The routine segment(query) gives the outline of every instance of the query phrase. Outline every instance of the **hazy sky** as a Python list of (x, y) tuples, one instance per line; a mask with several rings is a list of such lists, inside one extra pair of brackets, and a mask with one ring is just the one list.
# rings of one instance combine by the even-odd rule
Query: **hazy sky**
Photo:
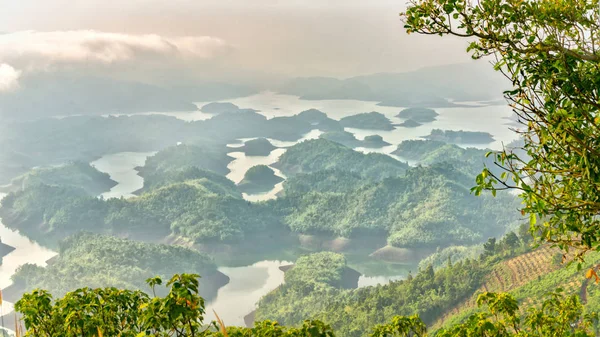
[(145, 72), (150, 68), (156, 73), (169, 73), (174, 69), (189, 69), (184, 75), (214, 78), (221, 76), (252, 76), (256, 74), (277, 74), (291, 76), (312, 76), (317, 75), (345, 77), (369, 73), (410, 70), (430, 65), (466, 62), (470, 59), (465, 53), (466, 42), (453, 39), (405, 34), (398, 15), (403, 9), (405, 1), (374, 0), (127, 0), (0, 0), (0, 52), (0, 82), (3, 73), (13, 76), (22, 73), (68, 67), (82, 68), (92, 72), (119, 69), (123, 72)]

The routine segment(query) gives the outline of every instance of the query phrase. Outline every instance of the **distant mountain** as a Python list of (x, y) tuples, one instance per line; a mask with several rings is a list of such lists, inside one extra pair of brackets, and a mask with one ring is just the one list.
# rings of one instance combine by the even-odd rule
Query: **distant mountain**
[(503, 91), (511, 85), (498, 73), (493, 71), (489, 64), (482, 61), (463, 64), (457, 64), (423, 68), (415, 71), (402, 73), (385, 73), (349, 78), (344, 80), (324, 77), (297, 78), (285, 83), (278, 91), (282, 93), (296, 95), (307, 100), (332, 99), (351, 99), (376, 101), (385, 106), (420, 107), (434, 107), (455, 106), (454, 101), (494, 101), (500, 98)]
[(173, 87), (163, 87), (136, 82), (123, 81), (109, 78), (91, 77), (80, 77), (67, 75), (49, 74), (24, 77), (21, 81), (20, 88), (15, 91), (0, 94), (0, 117), (11, 120), (28, 120), (53, 116), (84, 115), (115, 114), (124, 114), (148, 112), (183, 111), (194, 111), (199, 108), (192, 102), (223, 99), (244, 96), (254, 93), (253, 89), (247, 87), (218, 83), (204, 83)]

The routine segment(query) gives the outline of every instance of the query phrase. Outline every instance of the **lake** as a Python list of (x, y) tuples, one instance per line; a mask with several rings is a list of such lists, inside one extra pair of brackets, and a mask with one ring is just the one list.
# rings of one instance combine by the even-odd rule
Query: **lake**
[(129, 198), (134, 196), (132, 193), (143, 187), (143, 178), (139, 176), (135, 168), (144, 165), (147, 157), (154, 155), (157, 152), (123, 152), (106, 155), (99, 159), (90, 163), (93, 166), (100, 171), (109, 174), (111, 179), (118, 183), (109, 191), (100, 195), (105, 199), (122, 197)]
[[(434, 109), (440, 114), (436, 121), (414, 128), (397, 128), (391, 131), (366, 130), (346, 128), (359, 139), (376, 133), (393, 145), (378, 149), (357, 148), (358, 151), (388, 153), (393, 151), (400, 142), (410, 139), (416, 139), (429, 134), (433, 128), (455, 130), (490, 132), (496, 140), (490, 144), (471, 144), (476, 147), (489, 147), (493, 149), (500, 149), (503, 143), (508, 143), (517, 137), (508, 127), (506, 117), (510, 117), (512, 113), (508, 106), (477, 106)], [(219, 270), (230, 277), (230, 283), (219, 290), (216, 298), (208, 304), (207, 319), (213, 319), (213, 308), (227, 324), (242, 325), (244, 316), (251, 312), (260, 298), (283, 283), (283, 272), (279, 271), (279, 266), (291, 263), (286, 261), (264, 260), (247, 266), (233, 267), (220, 267)], [(309, 101), (301, 100), (295, 96), (265, 92), (255, 95), (242, 98), (227, 100), (243, 108), (257, 109), (268, 118), (293, 115), (305, 110), (315, 108), (327, 113), (330, 118), (337, 119), (363, 112), (377, 111), (384, 114), (394, 123), (402, 123), (401, 119), (395, 117), (402, 108), (384, 107), (377, 106), (375, 102), (369, 102), (350, 100), (329, 100)], [(137, 175), (135, 167), (143, 165), (147, 157), (155, 152), (124, 152), (107, 155), (91, 163), (99, 170), (108, 173), (118, 184), (108, 192), (101, 194), (105, 198), (134, 197), (133, 192), (143, 187), (143, 178)], [(28, 262), (42, 265), (57, 253), (40, 246), (17, 233), (12, 231), (0, 224), (0, 236), (5, 244), (18, 248), (5, 257), (0, 268), (0, 289), (10, 285), (10, 277), (18, 266)], [(235, 158), (229, 165), (230, 172), (227, 177), (237, 183), (242, 180), (245, 173), (250, 167), (261, 164), (268, 165), (275, 163), (288, 147), (297, 143), (269, 140), (276, 146), (280, 148), (273, 151), (267, 156), (252, 157), (235, 151), (235, 147), (241, 146), (247, 138), (228, 145), (231, 149), (229, 155)], [(351, 267), (366, 274), (359, 278), (359, 287), (388, 283), (393, 280), (403, 279), (407, 274), (407, 267), (390, 268), (382, 263), (369, 261), (370, 266), (355, 265), (349, 260)], [(187, 121), (208, 119), (212, 116), (198, 111), (164, 113)], [(256, 201), (271, 199), (284, 187), (282, 182), (269, 192), (255, 195), (243, 195), (247, 200)], [(318, 138), (321, 133), (314, 129), (299, 141)], [(4, 313), (10, 309), (10, 304), (5, 302)], [(279, 171), (275, 170), (276, 174), (285, 178)]]
[[(41, 246), (22, 235), (18, 232), (5, 227), (0, 220), (0, 237), (4, 243), (16, 249), (4, 257), (0, 266), (0, 289), (4, 289), (12, 284), (10, 278), (19, 266), (28, 263), (44, 266), (46, 265), (46, 261), (55, 256), (56, 252)], [(5, 314), (12, 311), (12, 303), (4, 301), (2, 305), (2, 313)], [(0, 200), (7, 194), (0, 193)]]
[[(230, 267), (226, 266), (218, 267), (220, 271), (230, 277), (230, 282), (219, 290), (214, 300), (207, 304), (207, 320), (214, 319), (213, 309), (227, 324), (236, 325), (244, 325), (243, 317), (255, 309), (258, 301), (262, 297), (282, 284), (284, 280), (284, 274), (278, 267), (294, 263), (289, 261), (263, 260), (250, 265)], [(92, 163), (98, 169), (110, 175), (118, 184), (108, 193), (115, 198), (132, 196), (131, 193), (143, 186), (143, 179), (137, 175), (136, 166), (143, 165), (144, 159), (154, 153), (136, 153), (127, 152), (107, 155)], [(359, 287), (368, 286), (387, 283), (392, 280), (403, 279), (409, 273), (406, 266), (391, 265), (383, 262), (361, 259), (349, 258), (349, 265), (359, 271), (368, 275), (359, 276)], [(241, 152), (232, 152), (228, 154), (236, 158), (228, 167), (231, 171), (227, 177), (236, 183), (242, 180), (244, 175), (248, 168), (260, 164), (269, 165), (275, 162), (286, 149), (276, 149), (268, 156), (260, 157), (246, 156)], [(264, 194), (247, 196), (248, 200), (257, 199), (263, 200), (268, 197)], [(290, 146), (294, 143), (283, 144), (279, 143), (278, 146)], [(315, 132), (304, 137), (315, 137)], [(266, 193), (275, 198), (273, 191)], [(281, 190), (282, 186), (276, 186), (274, 190)], [(239, 144), (231, 144), (232, 150)], [(277, 174), (283, 176), (277, 169)]]

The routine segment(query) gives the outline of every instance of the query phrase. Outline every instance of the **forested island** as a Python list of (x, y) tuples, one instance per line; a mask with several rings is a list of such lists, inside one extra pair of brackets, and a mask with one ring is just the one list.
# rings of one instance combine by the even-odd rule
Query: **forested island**
[(365, 137), (362, 143), (362, 146), (369, 148), (379, 148), (391, 145), (393, 145), (383, 140), (385, 139), (379, 135), (371, 135)]
[(118, 183), (112, 180), (108, 174), (99, 171), (88, 163), (78, 162), (72, 162), (67, 164), (51, 167), (34, 169), (24, 174), (13, 179), (9, 185), (4, 186), (0, 186), (0, 191), (5, 193), (12, 191), (22, 190), (30, 186), (41, 184), (82, 187), (89, 195), (98, 195), (109, 190)]
[(428, 136), (424, 136), (425, 139), (440, 141), (448, 143), (461, 144), (485, 144), (493, 142), (494, 140), (493, 136), (487, 132), (459, 131), (448, 130), (434, 129)]
[(390, 120), (382, 114), (374, 111), (372, 112), (359, 114), (342, 118), (339, 122), (345, 127), (362, 129), (381, 130), (393, 130), (394, 128)]
[(435, 121), (437, 116), (439, 115), (435, 110), (427, 108), (408, 108), (401, 111), (396, 117), (402, 118), (408, 120), (404, 123), (409, 123), (404, 126), (411, 127), (415, 127), (417, 123), (421, 124)]
[(250, 168), (246, 173), (242, 181), (238, 184), (238, 188), (245, 193), (259, 193), (266, 192), (270, 190), (277, 184), (283, 181), (284, 179), (276, 175), (272, 169), (265, 165), (259, 165)]
[(243, 146), (234, 149), (245, 153), (248, 156), (266, 156), (270, 154), (272, 150), (278, 148), (270, 143), (268, 139), (262, 138), (259, 138), (246, 141)]
[(59, 254), (46, 268), (30, 264), (22, 265), (12, 277), (14, 283), (9, 292), (14, 299), (17, 293), (21, 294), (39, 288), (47, 289), (57, 296), (62, 296), (68, 292), (83, 287), (115, 287), (133, 290), (147, 290), (145, 280), (151, 277), (159, 276), (165, 278), (178, 273), (187, 272), (202, 275), (200, 295), (209, 300), (215, 297), (218, 289), (228, 283), (228, 277), (217, 270), (217, 266), (209, 256), (192, 249), (171, 245), (136, 242), (109, 236), (86, 233), (80, 233), (67, 238), (60, 243)]

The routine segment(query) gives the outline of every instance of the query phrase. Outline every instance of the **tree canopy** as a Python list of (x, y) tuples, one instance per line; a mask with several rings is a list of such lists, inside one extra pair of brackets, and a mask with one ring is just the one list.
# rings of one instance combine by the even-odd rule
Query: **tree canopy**
[(507, 148), (494, 154), (498, 166), (504, 168), (505, 172), (497, 175), (486, 169), (478, 177), (475, 192), (479, 194), (483, 190), (520, 189), (524, 205), (522, 212), (530, 216), (531, 231), (538, 240), (554, 243), (567, 251), (573, 247), (581, 258), (585, 252), (598, 249), (600, 242), (600, 216), (600, 117), (599, 113), (600, 55), (598, 50), (600, 38), (600, 0), (580, 0), (560, 1), (486, 0), (475, 2), (464, 0), (413, 0), (407, 11), (402, 14), (408, 33), (451, 35), (467, 38), (471, 41), (468, 50), (475, 59), (491, 57), (495, 68), (512, 81), (512, 87), (504, 94), (523, 126), (518, 130), (525, 141), (521, 151)]

